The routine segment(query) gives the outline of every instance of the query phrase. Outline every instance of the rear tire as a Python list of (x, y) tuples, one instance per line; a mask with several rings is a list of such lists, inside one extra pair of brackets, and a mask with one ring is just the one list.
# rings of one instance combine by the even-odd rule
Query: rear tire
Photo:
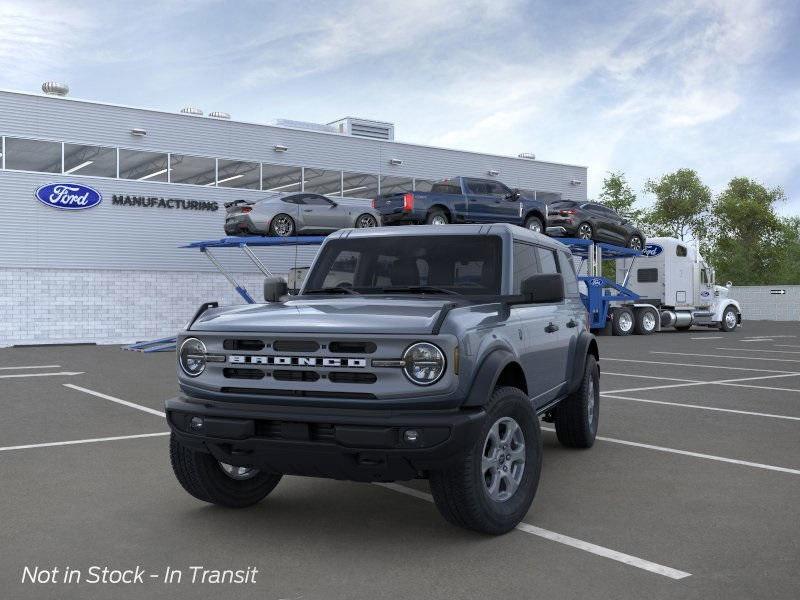
[(632, 235), (628, 240), (627, 246), (628, 248), (641, 251), (644, 247), (644, 241), (642, 237), (638, 235)]
[(557, 405), (553, 411), (554, 422), (558, 440), (563, 446), (578, 448), (590, 448), (594, 443), (597, 433), (599, 418), (599, 369), (595, 357), (589, 353), (586, 358), (585, 368), (582, 381), (579, 389)]
[(588, 240), (593, 239), (594, 235), (594, 230), (590, 223), (584, 222), (579, 225), (577, 229), (576, 236), (579, 239), (584, 239)]
[(239, 477), (228, 475), (219, 461), (209, 454), (195, 451), (182, 445), (172, 433), (170, 440), (170, 457), (174, 473), (180, 484), (189, 494), (202, 501), (230, 508), (245, 508), (258, 503), (272, 491), (280, 481), (282, 475), (256, 471)]
[(616, 336), (626, 336), (632, 333), (634, 326), (634, 315), (630, 308), (623, 307), (613, 309), (612, 318), (612, 334)]
[(295, 222), (290, 216), (283, 213), (274, 216), (270, 222), (269, 233), (274, 236), (281, 237), (289, 237), (293, 235), (295, 231)]
[(439, 225), (447, 225), (450, 221), (447, 214), (443, 210), (439, 209), (432, 209), (427, 215), (426, 220), (426, 224)]
[(640, 308), (635, 310), (635, 314), (634, 333), (638, 335), (649, 335), (655, 332), (657, 327), (657, 316), (654, 310), (646, 308)]
[(468, 449), (464, 457), (445, 470), (430, 472), (430, 487), (437, 507), (444, 518), (455, 525), (484, 533), (496, 535), (510, 531), (524, 518), (534, 498), (540, 477), (542, 460), (542, 439), (539, 421), (527, 396), (516, 388), (503, 387), (495, 389), (487, 406), (487, 418), (472, 446)]

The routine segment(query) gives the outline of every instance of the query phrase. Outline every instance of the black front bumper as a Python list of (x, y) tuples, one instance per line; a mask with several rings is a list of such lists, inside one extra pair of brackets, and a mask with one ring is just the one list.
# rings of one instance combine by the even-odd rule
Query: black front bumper
[[(427, 471), (442, 469), (462, 457), (475, 440), (485, 417), (483, 409), (444, 411), (386, 411), (351, 409), (312, 409), (223, 403), (179, 397), (165, 401), (169, 427), (182, 444), (211, 454), (220, 461), (237, 466), (254, 466), (270, 472), (360, 481), (386, 481), (415, 479)], [(416, 442), (405, 439), (407, 431), (416, 431)]]

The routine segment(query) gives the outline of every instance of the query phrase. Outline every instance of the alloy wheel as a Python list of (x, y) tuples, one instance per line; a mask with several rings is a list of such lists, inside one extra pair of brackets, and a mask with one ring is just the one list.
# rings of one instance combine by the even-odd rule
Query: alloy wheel
[(447, 223), (447, 218), (442, 215), (436, 215), (432, 217), (431, 222), (432, 225), (446, 225)]
[(273, 225), (273, 229), (277, 236), (284, 237), (290, 235), (292, 231), (293, 227), (292, 223), (289, 217), (281, 215), (274, 218)]
[(578, 239), (591, 239), (592, 235), (592, 229), (590, 225), (586, 223), (584, 223), (579, 226), (578, 231)]
[(635, 237), (632, 237), (628, 245), (631, 249), (637, 250), (641, 250), (642, 248), (642, 239), (637, 236), (633, 236)]
[(226, 463), (218, 462), (223, 472), (231, 478), (237, 480), (247, 480), (253, 478), (259, 473), (258, 469), (251, 467), (238, 467)]
[(501, 417), (491, 427), (484, 442), (481, 460), (481, 470), (486, 492), (490, 499), (497, 502), (504, 502), (511, 498), (518, 489), (525, 471), (525, 441), (523, 432), (518, 423), (511, 417)]
[(359, 217), (356, 223), (356, 228), (370, 228), (377, 227), (377, 222), (375, 218), (371, 215), (366, 215), (366, 214)]

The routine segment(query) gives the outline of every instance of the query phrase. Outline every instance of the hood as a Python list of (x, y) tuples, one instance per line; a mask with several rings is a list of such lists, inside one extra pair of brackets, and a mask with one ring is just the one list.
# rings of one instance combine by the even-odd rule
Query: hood
[(191, 331), (222, 331), (259, 333), (263, 332), (363, 334), (429, 334), (441, 309), (447, 301), (440, 299), (405, 298), (346, 297), (293, 300), (280, 303), (226, 307), (207, 310), (192, 326)]
[(729, 294), (729, 288), (724, 286), (716, 285), (714, 287), (715, 296), (718, 297), (727, 298)]

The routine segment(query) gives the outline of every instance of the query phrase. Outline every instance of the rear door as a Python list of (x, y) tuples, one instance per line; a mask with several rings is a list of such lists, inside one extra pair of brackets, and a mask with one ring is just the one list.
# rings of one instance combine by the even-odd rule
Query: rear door
[(467, 219), (469, 222), (482, 223), (488, 223), (493, 222), (493, 207), (497, 198), (492, 193), (492, 188), (487, 181), (475, 179), (464, 179), (464, 190), (467, 203)]

